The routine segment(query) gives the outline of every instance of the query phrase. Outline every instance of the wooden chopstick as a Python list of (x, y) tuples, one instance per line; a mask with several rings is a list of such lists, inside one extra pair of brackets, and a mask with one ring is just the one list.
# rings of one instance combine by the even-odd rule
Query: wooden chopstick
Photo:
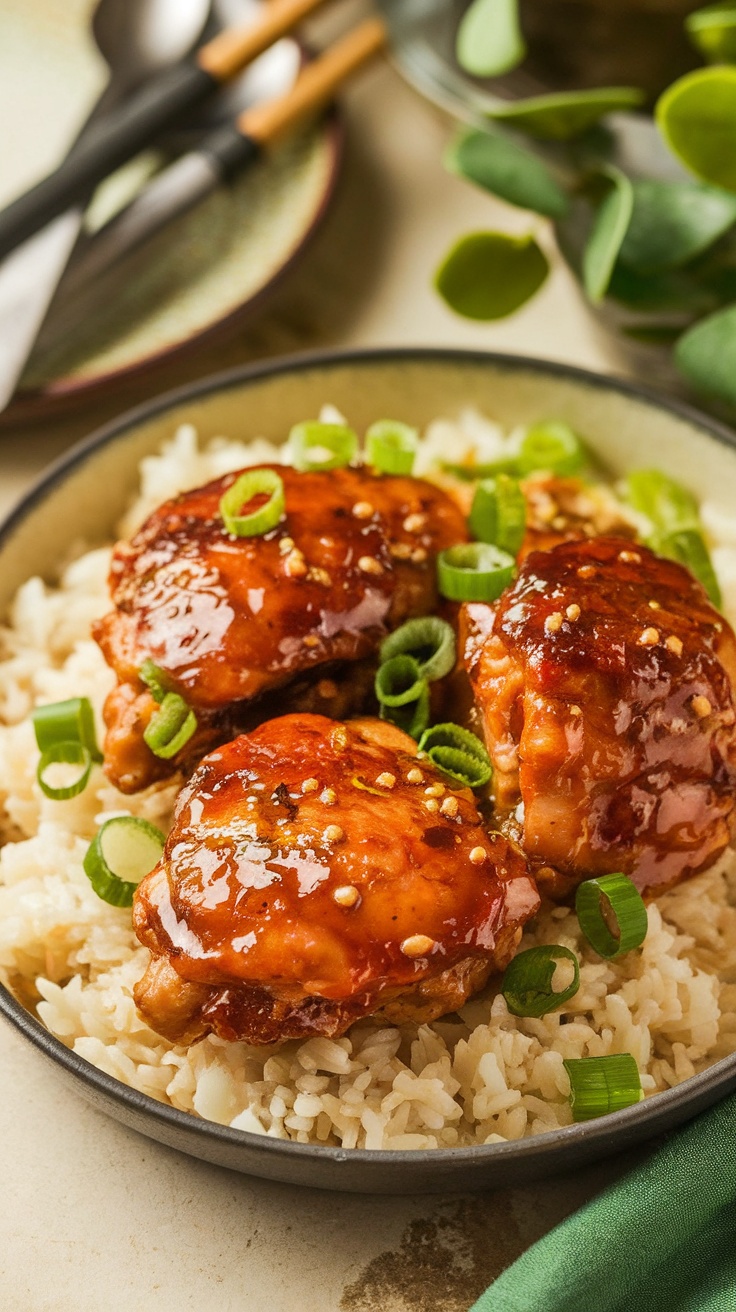
[(220, 33), (197, 52), (196, 61), (202, 69), (219, 82), (227, 81), (282, 37), (286, 35), (305, 18), (319, 8), (327, 0), (270, 0), (260, 17), (241, 28), (228, 29)]

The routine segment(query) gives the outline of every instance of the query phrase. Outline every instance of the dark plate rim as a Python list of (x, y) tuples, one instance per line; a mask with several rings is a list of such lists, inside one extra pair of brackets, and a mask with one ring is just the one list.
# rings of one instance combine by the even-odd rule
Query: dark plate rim
[[(538, 1136), (499, 1144), (412, 1150), (347, 1149), (282, 1140), (210, 1122), (159, 1102), (100, 1070), (55, 1038), (7, 989), (0, 984), (0, 1013), (27, 1039), (57, 1065), (108, 1100), (176, 1131), (233, 1148), (250, 1148), (278, 1160), (294, 1157), (323, 1162), (407, 1166), (411, 1164), (483, 1163), (535, 1159), (555, 1161), (583, 1142), (610, 1152), (613, 1139), (625, 1140), (627, 1130), (655, 1132), (676, 1108), (703, 1106), (715, 1090), (725, 1094), (736, 1085), (736, 1053), (724, 1058), (686, 1081), (628, 1108), (590, 1121), (573, 1124)], [(143, 423), (185, 402), (279, 375), (334, 367), (413, 363), (491, 366), (513, 372), (536, 372), (602, 391), (611, 390), (691, 423), (722, 444), (736, 451), (736, 435), (728, 427), (683, 402), (671, 400), (644, 386), (559, 362), (508, 354), (458, 348), (408, 347), (385, 347), (338, 351), (314, 351), (240, 367), (200, 379), (136, 407), (79, 442), (51, 466), (0, 525), (0, 552), (17, 528), (58, 484), (98, 451)]]

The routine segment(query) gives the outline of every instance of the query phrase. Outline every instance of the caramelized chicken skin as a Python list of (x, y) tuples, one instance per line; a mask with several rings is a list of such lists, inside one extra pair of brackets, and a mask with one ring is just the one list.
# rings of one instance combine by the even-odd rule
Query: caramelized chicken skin
[[(175, 498), (152, 514), (130, 543), (120, 543), (114, 553), (110, 582), (115, 609), (97, 624), (93, 633), (119, 680), (106, 705), (106, 772), (122, 791), (132, 793), (248, 726), (247, 706), (301, 678), (293, 698), (285, 703), (280, 698), (260, 716), (306, 707), (341, 716), (359, 708), (372, 679), (371, 659), (360, 673), (336, 681), (331, 675), (372, 657), (383, 635), (406, 618), (431, 611), (437, 600), (434, 557), (439, 550), (467, 537), (463, 515), (447, 493), (417, 478), (374, 475), (364, 468), (306, 472), (278, 466), (285, 487), (286, 517), (263, 537), (231, 537), (219, 516), (219, 500), (238, 475), (232, 474)], [(200, 731), (174, 763), (159, 760), (146, 748), (142, 734), (156, 706), (138, 674), (147, 657), (157, 664), (198, 715)]]
[(736, 736), (733, 681), (736, 676), (736, 641), (728, 624), (711, 606), (703, 589), (684, 567), (618, 537), (571, 541), (526, 556), (517, 579), (494, 606), (470, 604), (464, 608), (462, 647), (494, 763), (497, 804), (507, 810), (523, 802), (519, 817), (521, 842), (545, 891), (562, 896), (584, 878), (618, 870), (629, 873), (641, 890), (660, 890), (710, 865), (727, 845), (733, 829), (736, 780)]
[(322, 716), (297, 714), (270, 721), (213, 752), (202, 762), (183, 791), (161, 863), (139, 884), (134, 903), (134, 929), (154, 956), (134, 994), (145, 1020), (170, 1039), (189, 1041), (208, 1032), (257, 1044), (312, 1034), (340, 1035), (361, 1016), (377, 1014), (390, 1020), (428, 1021), (459, 1006), (511, 957), (525, 921), (538, 909), (539, 899), (523, 858), (506, 838), (486, 832), (471, 791), (454, 784), (416, 753), (416, 744), (395, 727), (374, 719), (339, 723)]

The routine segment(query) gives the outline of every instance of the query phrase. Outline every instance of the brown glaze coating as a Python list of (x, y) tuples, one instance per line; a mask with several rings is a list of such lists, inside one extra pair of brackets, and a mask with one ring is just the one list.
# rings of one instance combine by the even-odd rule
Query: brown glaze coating
[(497, 804), (506, 811), (523, 801), (517, 821), (523, 846), (545, 891), (563, 896), (583, 878), (619, 870), (630, 875), (642, 890), (658, 891), (710, 865), (727, 845), (733, 829), (736, 780), (736, 738), (733, 685), (736, 674), (736, 641), (728, 624), (711, 606), (703, 589), (684, 568), (622, 538), (602, 537), (568, 542), (528, 555), (515, 582), (495, 605), (471, 604), (464, 607), (462, 648), (494, 763)]
[(302, 714), (274, 719), (208, 755), (183, 791), (162, 860), (137, 889), (134, 905), (135, 930), (154, 958), (134, 997), (147, 1022), (169, 1038), (190, 1040), (211, 1030), (225, 1038), (261, 1043), (310, 1034), (341, 1035), (355, 1019), (376, 1013), (393, 1020), (429, 1020), (457, 1007), (512, 955), (522, 925), (538, 909), (539, 899), (523, 858), (505, 837), (487, 833), (470, 790), (454, 785), (428, 762), (416, 758), (416, 743), (394, 727), (374, 719), (340, 724), (323, 716)]
[[(115, 609), (96, 625), (93, 633), (120, 682), (106, 704), (106, 770), (119, 788), (131, 792), (191, 761), (248, 724), (243, 708), (302, 675), (313, 680), (372, 656), (384, 634), (410, 616), (431, 612), (437, 600), (434, 558), (438, 550), (467, 537), (462, 513), (446, 493), (420, 479), (375, 475), (363, 468), (302, 473), (278, 466), (285, 487), (286, 513), (280, 525), (262, 537), (230, 537), (219, 515), (219, 500), (238, 475), (232, 474), (175, 498), (152, 514), (130, 543), (120, 543), (114, 552), (110, 584)], [(142, 741), (142, 732), (155, 707), (137, 672), (147, 657), (160, 667), (198, 715), (202, 732), (186, 747), (183, 761), (163, 762), (154, 757)], [(324, 698), (318, 708), (340, 716), (358, 708), (366, 686), (348, 675), (341, 694)]]
[(633, 539), (636, 535), (636, 527), (625, 519), (620, 505), (606, 488), (585, 486), (579, 478), (559, 476), (541, 472), (523, 479), (522, 488), (526, 503), (526, 531), (519, 557), (521, 561), (534, 550), (548, 550), (559, 542), (609, 534)]

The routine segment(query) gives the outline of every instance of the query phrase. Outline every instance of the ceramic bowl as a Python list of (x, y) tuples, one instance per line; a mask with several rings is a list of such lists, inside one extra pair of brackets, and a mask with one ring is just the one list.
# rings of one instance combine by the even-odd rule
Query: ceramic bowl
[[(736, 501), (736, 442), (731, 432), (699, 414), (632, 385), (557, 364), (501, 355), (416, 349), (304, 356), (214, 376), (145, 404), (82, 442), (46, 473), (0, 530), (0, 610), (6, 606), (18, 586), (32, 573), (51, 577), (72, 539), (105, 540), (135, 490), (138, 460), (157, 449), (183, 420), (195, 424), (204, 440), (222, 433), (240, 437), (259, 434), (278, 442), (296, 421), (315, 414), (326, 400), (334, 403), (359, 430), (379, 415), (394, 414), (419, 427), (438, 415), (452, 416), (472, 404), (507, 426), (553, 417), (568, 421), (615, 474), (644, 462), (663, 467), (693, 490), (729, 510)], [(140, 1133), (202, 1159), (246, 1173), (301, 1185), (358, 1192), (412, 1193), (464, 1191), (499, 1186), (565, 1171), (632, 1147), (692, 1117), (736, 1087), (736, 1054), (685, 1082), (618, 1113), (533, 1138), (500, 1144), (436, 1151), (369, 1151), (297, 1144), (226, 1128), (161, 1104), (102, 1073), (56, 1039), (8, 992), (0, 989), (0, 1011), (50, 1062), (37, 1065), (39, 1081), (54, 1069), (93, 1104)]]

